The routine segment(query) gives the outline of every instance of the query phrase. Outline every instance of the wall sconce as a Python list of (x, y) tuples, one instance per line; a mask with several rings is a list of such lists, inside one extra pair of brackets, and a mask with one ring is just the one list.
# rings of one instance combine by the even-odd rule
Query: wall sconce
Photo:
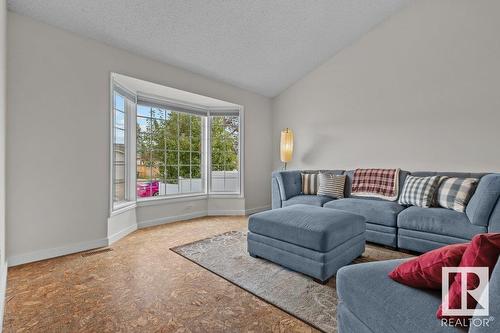
[(281, 131), (280, 152), (280, 156), (281, 160), (284, 164), (284, 170), (286, 170), (287, 162), (291, 161), (293, 153), (293, 133), (291, 129), (287, 128)]

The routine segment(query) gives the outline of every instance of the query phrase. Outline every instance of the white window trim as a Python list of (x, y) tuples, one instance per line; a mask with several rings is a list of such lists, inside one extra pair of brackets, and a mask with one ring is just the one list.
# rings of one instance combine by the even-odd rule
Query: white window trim
[(125, 159), (126, 167), (125, 182), (126, 200), (115, 204), (113, 200), (114, 188), (114, 167), (113, 163), (114, 159), (114, 149), (113, 145), (114, 141), (114, 130), (115, 126), (114, 113), (114, 98), (115, 88), (116, 86), (134, 96), (135, 94), (117, 83), (111, 74), (110, 85), (110, 91), (109, 116), (110, 122), (109, 151), (110, 157), (107, 162), (110, 163), (109, 172), (110, 181), (109, 182), (109, 208), (110, 216), (113, 216), (126, 210), (134, 208), (136, 204), (136, 195), (135, 186), (131, 186), (135, 181), (136, 166), (135, 159), (135, 154), (130, 153), (136, 149), (136, 132), (130, 130), (131, 120), (134, 125), (135, 123), (136, 104), (134, 100), (134, 107), (129, 107), (128, 98), (125, 98), (125, 147)]
[[(231, 197), (244, 198), (244, 127), (244, 107), (240, 106), (238, 111), (239, 115), (239, 139), (238, 137), (239, 142), (238, 147), (239, 186), (240, 192), (233, 192), (211, 191), (211, 180), (207, 175), (207, 193), (209, 197), (216, 198), (229, 198)], [(209, 108), (207, 118), (207, 165), (205, 169), (207, 170), (207, 174), (211, 176), (211, 155), (208, 150), (208, 147), (211, 147), (211, 133), (209, 129), (211, 125), (210, 112), (213, 111), (222, 112), (226, 111), (235, 111), (233, 107), (231, 110), (229, 110), (226, 108)]]
[[(244, 106), (239, 106), (236, 110), (234, 107), (224, 108), (219, 108), (207, 107), (200, 105), (139, 92), (135, 93), (124, 87), (118, 83), (113, 79), (113, 73), (111, 73), (110, 88), (110, 110), (109, 114), (110, 120), (110, 126), (109, 147), (110, 157), (107, 162), (110, 163), (109, 172), (110, 181), (109, 184), (109, 206), (110, 216), (116, 215), (133, 208), (143, 206), (156, 205), (168, 202), (177, 202), (217, 198), (244, 198), (244, 156), (245, 139), (244, 132)], [(152, 98), (163, 103), (167, 107), (170, 105), (176, 112), (175, 107), (179, 107), (189, 110), (206, 112), (206, 119), (204, 123), (203, 131), (204, 141), (202, 157), (204, 165), (202, 169), (202, 177), (204, 177), (204, 187), (203, 192), (167, 195), (157, 197), (137, 198), (136, 192), (136, 128), (137, 96)], [(209, 151), (210, 143), (210, 111), (225, 112), (232, 112), (237, 111), (239, 114), (239, 147), (238, 151), (239, 169), (239, 192), (212, 192), (210, 187), (211, 164), (210, 159), (211, 155)], [(127, 168), (126, 182), (127, 200), (116, 205), (113, 202), (113, 184), (114, 178), (113, 169), (113, 160), (114, 120), (114, 87), (117, 86), (136, 98), (133, 110), (126, 111), (126, 119), (128, 151), (126, 152)]]

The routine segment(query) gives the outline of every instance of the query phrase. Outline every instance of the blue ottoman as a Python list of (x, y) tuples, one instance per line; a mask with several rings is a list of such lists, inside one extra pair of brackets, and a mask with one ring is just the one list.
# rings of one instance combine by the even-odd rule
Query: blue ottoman
[(365, 248), (365, 218), (359, 215), (335, 209), (329, 209), (308, 205), (294, 205), (288, 207), (267, 211), (249, 216), (248, 251), (251, 256), (263, 258), (288, 268), (308, 275), (323, 283), (335, 274), (338, 269), (348, 264), (363, 253)]

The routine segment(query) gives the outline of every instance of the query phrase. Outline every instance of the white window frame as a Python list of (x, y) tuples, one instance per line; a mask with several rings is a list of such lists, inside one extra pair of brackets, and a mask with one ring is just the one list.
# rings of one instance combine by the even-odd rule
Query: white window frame
[[(188, 192), (173, 194), (168, 194), (149, 197), (142, 197), (144, 198), (137, 197), (137, 201), (139, 202), (170, 199), (172, 198), (187, 197), (193, 197), (207, 194), (207, 190), (205, 178), (206, 168), (206, 149), (205, 145), (206, 137), (206, 127), (207, 117), (203, 115), (198, 115), (201, 119), (201, 129), (202, 149), (200, 153), (201, 157), (201, 165), (200, 170), (201, 176), (203, 180), (202, 185), (202, 191), (196, 192)], [(183, 112), (175, 110), (175, 108), (164, 105), (159, 105), (156, 107), (173, 112), (181, 113)], [(137, 102), (136, 106), (143, 105), (149, 107), (150, 106)], [(134, 155), (137, 156), (137, 148)], [(136, 128), (134, 125), (134, 130), (136, 134)], [(181, 164), (178, 164), (179, 169)], [(138, 179), (135, 179), (136, 184)], [(190, 182), (192, 179), (190, 177)]]
[[(211, 108), (187, 102), (156, 96), (141, 92), (133, 92), (114, 81), (112, 72), (110, 83), (110, 156), (108, 160), (110, 164), (109, 173), (110, 180), (109, 185), (110, 193), (109, 198), (110, 216), (135, 207), (139, 203), (143, 205), (152, 205), (156, 202), (167, 201), (187, 200), (190, 198), (197, 199), (201, 197), (210, 198), (244, 198), (244, 128), (244, 106), (228, 108)], [(145, 98), (151, 98), (157, 101), (166, 109), (174, 111), (179, 108), (199, 112), (204, 118), (202, 130), (202, 166), (201, 173), (203, 180), (203, 192), (183, 193), (152, 197), (138, 198), (136, 191), (137, 186), (136, 167), (136, 156), (137, 152), (136, 141), (137, 105), (140, 104), (138, 96)], [(239, 192), (226, 192), (220, 191), (212, 192), (211, 187), (211, 149), (210, 140), (211, 134), (210, 119), (210, 112), (216, 112), (220, 115), (226, 111), (233, 113), (237, 111), (239, 115), (239, 137), (238, 152), (239, 174)], [(114, 206), (113, 198), (114, 184), (114, 169), (113, 165), (114, 155), (113, 145), (114, 139), (114, 96), (115, 86), (130, 96), (134, 96), (133, 107), (128, 108), (125, 102), (126, 120), (125, 158), (127, 162), (126, 174), (126, 201)]]
[[(244, 116), (243, 107), (241, 106), (238, 110), (234, 110), (234, 108), (229, 109), (219, 108), (209, 108), (207, 116), (207, 168), (206, 166), (207, 173), (207, 182), (208, 196), (216, 198), (218, 197), (223, 198), (231, 197), (244, 198), (244, 134)], [(224, 111), (233, 112), (237, 111), (239, 115), (238, 141), (238, 160), (239, 182), (239, 192), (212, 191), (211, 187), (212, 183), (211, 174), (212, 174), (211, 151), (211, 113), (216, 112), (219, 117), (223, 115)]]
[[(110, 216), (134, 207), (136, 203), (135, 179), (136, 167), (135, 163), (136, 135), (135, 131), (131, 130), (132, 124), (135, 124), (136, 103), (135, 98), (135, 94), (124, 87), (115, 82), (111, 75), (110, 86), (110, 137), (109, 152), (110, 156), (109, 161), (110, 165), (109, 172), (110, 181), (109, 184), (109, 204)], [(124, 123), (125, 133), (124, 147), (125, 153), (125, 201), (115, 204), (114, 199), (114, 168), (114, 146), (115, 124), (115, 119), (114, 115), (115, 109), (115, 100), (114, 98), (115, 92), (124, 97), (125, 125)]]

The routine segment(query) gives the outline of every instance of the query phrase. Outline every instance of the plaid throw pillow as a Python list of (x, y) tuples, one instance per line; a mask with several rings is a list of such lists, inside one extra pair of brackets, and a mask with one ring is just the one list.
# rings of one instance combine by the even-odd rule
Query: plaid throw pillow
[(426, 177), (417, 177), (408, 175), (406, 178), (403, 189), (401, 195), (399, 199), (399, 204), (404, 205), (411, 205), (428, 208), (432, 206), (438, 186), (442, 177), (438, 176)]
[(335, 175), (323, 173), (320, 173), (318, 177), (319, 177), (319, 187), (316, 195), (321, 195), (336, 198), (344, 198), (344, 189), (346, 177), (345, 175)]
[(439, 205), (442, 207), (454, 210), (460, 212), (464, 212), (467, 204), (469, 200), (474, 192), (478, 183), (478, 179), (474, 178), (459, 178), (451, 177), (453, 178), (448, 178), (442, 181), (440, 186), (438, 190), (437, 200)]
[(302, 193), (308, 195), (315, 195), (317, 194), (318, 186), (318, 174), (316, 173), (301, 173), (302, 179)]

